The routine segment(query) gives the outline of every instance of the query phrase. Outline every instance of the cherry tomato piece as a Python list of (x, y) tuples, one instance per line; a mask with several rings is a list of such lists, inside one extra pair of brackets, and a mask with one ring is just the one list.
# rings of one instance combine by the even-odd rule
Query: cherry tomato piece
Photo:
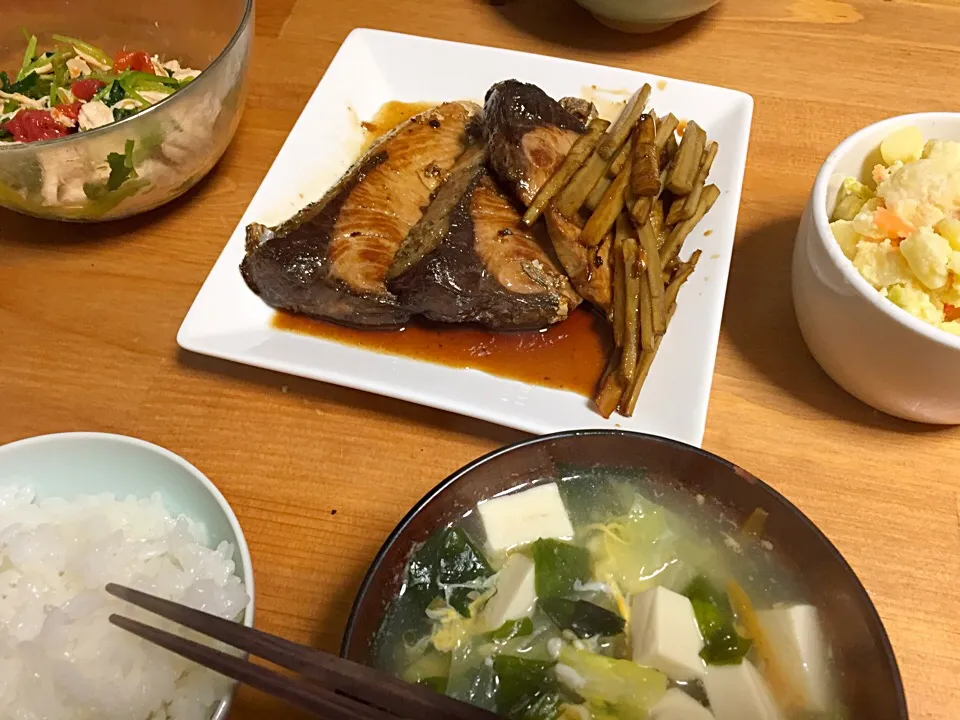
[(114, 70), (119, 71), (130, 69), (151, 74), (155, 74), (153, 64), (148, 53), (144, 51), (118, 51), (114, 58)]
[(69, 134), (70, 130), (55, 120), (49, 111), (25, 109), (19, 111), (14, 117), (2, 125), (3, 129), (11, 133), (18, 142), (29, 142), (52, 139)]
[(80, 110), (83, 104), (82, 102), (78, 101), (68, 104), (62, 104), (56, 105), (54, 109), (61, 115), (76, 123), (78, 121)]
[(86, 78), (74, 82), (70, 89), (73, 93), (75, 97), (81, 100), (87, 101), (91, 100), (96, 93), (105, 86), (105, 83), (99, 80), (91, 78)]

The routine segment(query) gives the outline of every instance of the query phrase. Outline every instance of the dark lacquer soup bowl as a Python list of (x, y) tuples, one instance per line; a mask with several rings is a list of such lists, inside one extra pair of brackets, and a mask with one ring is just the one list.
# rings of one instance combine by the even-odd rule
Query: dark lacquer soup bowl
[(633, 474), (653, 493), (668, 486), (715, 503), (734, 526), (742, 526), (758, 508), (767, 513), (763, 536), (803, 585), (807, 602), (817, 608), (820, 625), (831, 651), (836, 693), (851, 719), (906, 720), (908, 716), (902, 683), (891, 644), (869, 596), (850, 566), (824, 534), (789, 501), (750, 473), (708, 452), (667, 439), (626, 432), (583, 430), (529, 439), (490, 453), (452, 474), (421, 499), (386, 540), (365, 578), (352, 609), (340, 653), (347, 658), (372, 665), (378, 632), (391, 602), (401, 590), (404, 568), (412, 553), (434, 532), (460, 517), (483, 501), (516, 487), (546, 479), (570, 478), (578, 467), (586, 474), (600, 470)]

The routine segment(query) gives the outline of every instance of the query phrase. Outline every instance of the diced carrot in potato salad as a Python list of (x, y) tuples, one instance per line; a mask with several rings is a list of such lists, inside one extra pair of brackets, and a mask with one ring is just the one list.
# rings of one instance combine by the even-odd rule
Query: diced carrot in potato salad
[(895, 132), (882, 142), (880, 148), (882, 163), (875, 165), (866, 183), (851, 177), (845, 179), (839, 191), (831, 220), (831, 229), (842, 250), (864, 278), (886, 298), (918, 318), (960, 337), (960, 142), (924, 139), (918, 128), (906, 127)]

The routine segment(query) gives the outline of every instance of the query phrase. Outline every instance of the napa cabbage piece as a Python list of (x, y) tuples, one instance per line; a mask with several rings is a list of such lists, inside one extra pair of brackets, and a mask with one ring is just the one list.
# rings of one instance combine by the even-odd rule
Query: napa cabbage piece
[(451, 659), (450, 653), (437, 652), (433, 648), (427, 647), (421, 656), (407, 666), (401, 673), (401, 678), (407, 682), (426, 685), (439, 692), (446, 692), (447, 679), (450, 673)]
[[(542, 613), (537, 613), (529, 619), (531, 632), (522, 634), (518, 633), (505, 640), (496, 639), (491, 636), (487, 637), (495, 644), (496, 652), (528, 658), (547, 661), (554, 659), (548, 649), (550, 641), (556, 639), (559, 643), (561, 636), (561, 631), (546, 617)], [(527, 629), (522, 624), (520, 629)]]
[(578, 704), (562, 704), (559, 709), (559, 713), (556, 718), (556, 720), (585, 720), (585, 718), (589, 717), (589, 710), (586, 708)]
[(656, 670), (638, 665), (630, 660), (608, 657), (567, 645), (562, 648), (556, 670), (557, 675), (570, 690), (583, 698), (593, 719), (606, 718), (628, 720), (646, 717), (648, 710), (663, 697), (667, 688), (667, 677)]
[(497, 629), (487, 634), (489, 639), (495, 641), (506, 641), (516, 637), (525, 637), (531, 635), (534, 627), (533, 622), (530, 617), (525, 617), (518, 620), (508, 620)]
[(678, 563), (677, 536), (668, 525), (666, 511), (654, 503), (637, 499), (627, 514), (605, 524), (595, 524), (586, 527), (587, 539), (586, 543), (592, 558), (595, 577), (609, 583), (615, 583), (623, 594), (637, 594), (659, 584), (663, 573)]
[(496, 677), (487, 661), (493, 652), (493, 647), (480, 636), (471, 636), (460, 643), (450, 652), (451, 664), (445, 694), (454, 698), (491, 711), (496, 711), (494, 694), (496, 689)]

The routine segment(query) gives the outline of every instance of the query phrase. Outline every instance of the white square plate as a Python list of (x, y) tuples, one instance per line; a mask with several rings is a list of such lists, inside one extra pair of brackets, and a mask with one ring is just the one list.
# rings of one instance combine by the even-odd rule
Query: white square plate
[[(620, 428), (656, 434), (698, 446), (702, 441), (746, 158), (753, 103), (751, 96), (731, 90), (586, 63), (371, 30), (352, 31), (333, 60), (203, 286), (180, 329), (177, 342), (186, 350), (360, 389), (474, 417), (538, 434), (577, 428)], [(632, 417), (600, 418), (587, 398), (571, 393), (500, 378), (476, 370), (455, 368), (378, 353), (271, 327), (274, 312), (246, 287), (238, 268), (244, 254), (245, 226), (253, 221), (275, 225), (320, 196), (355, 160), (363, 140), (358, 120), (369, 119), (389, 100), (413, 102), (470, 99), (481, 102), (491, 84), (509, 78), (535, 83), (554, 98), (591, 92), (592, 87), (631, 92), (647, 81), (654, 88), (650, 103), (658, 111), (694, 119), (721, 145), (709, 179), (721, 189), (720, 199), (684, 245), (683, 258), (699, 247), (704, 253), (696, 272), (683, 288), (677, 309)]]

